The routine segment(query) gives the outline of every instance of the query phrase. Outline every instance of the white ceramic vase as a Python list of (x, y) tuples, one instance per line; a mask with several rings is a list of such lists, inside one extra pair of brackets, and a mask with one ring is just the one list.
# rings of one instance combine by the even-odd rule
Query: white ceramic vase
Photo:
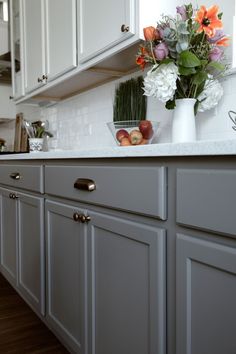
[(43, 150), (43, 143), (44, 139), (42, 138), (29, 138), (29, 146), (30, 152), (39, 152)]
[(195, 122), (194, 107), (196, 100), (192, 98), (185, 98), (181, 99), (176, 99), (176, 106), (173, 112), (172, 131), (172, 143), (188, 142), (192, 142), (196, 141), (196, 129)]

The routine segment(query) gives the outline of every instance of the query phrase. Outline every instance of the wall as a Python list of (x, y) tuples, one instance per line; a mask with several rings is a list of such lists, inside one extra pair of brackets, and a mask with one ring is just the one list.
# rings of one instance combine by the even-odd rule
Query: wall
[[(16, 113), (16, 107), (13, 103), (9, 98), (10, 95), (12, 95), (12, 90), (10, 86), (8, 85), (2, 85), (4, 84), (0, 85), (0, 137), (6, 140), (7, 146), (7, 148), (11, 150), (13, 148), (14, 134), (14, 130), (15, 122), (11, 119), (15, 119)], [(9, 123), (1, 123), (2, 119), (3, 118), (7, 118), (9, 119)]]
[[(50, 108), (36, 108), (31, 106), (23, 105), (17, 107), (18, 111), (22, 111), (26, 119), (34, 120), (43, 119), (49, 120), (50, 128), (54, 135), (49, 144), (50, 148), (55, 149), (72, 149), (97, 148), (116, 144), (106, 126), (106, 122), (112, 121), (113, 113), (113, 99), (115, 87), (121, 80), (117, 81), (95, 88), (58, 104)], [(224, 79), (222, 83), (224, 88), (224, 95), (216, 109), (206, 112), (198, 114), (196, 118), (198, 140), (211, 140), (236, 138), (236, 133), (232, 128), (233, 125), (228, 116), (228, 111), (232, 110), (236, 111), (236, 75), (232, 75)], [(163, 143), (171, 142), (171, 123), (172, 111), (167, 111), (162, 103), (152, 98), (148, 98), (147, 119), (159, 121), (161, 123), (159, 132), (154, 142)], [(130, 79), (129, 75), (122, 80)]]

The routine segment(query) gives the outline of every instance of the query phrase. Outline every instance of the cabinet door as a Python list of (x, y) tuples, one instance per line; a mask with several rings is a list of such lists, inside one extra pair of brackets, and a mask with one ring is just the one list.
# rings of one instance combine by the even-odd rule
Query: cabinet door
[(220, 354), (224, 353), (231, 354), (236, 354), (236, 339), (235, 335), (236, 319), (236, 308), (235, 304), (236, 294), (236, 248), (231, 247), (180, 234), (177, 234), (177, 278), (176, 282), (177, 286), (177, 321), (176, 325), (177, 331), (177, 354)]
[[(78, 0), (78, 46), (79, 62), (83, 62), (99, 54), (123, 41), (124, 41), (134, 35), (135, 21), (136, 20), (135, 13), (135, 0), (123, 0), (119, 1), (113, 0), (102, 0), (98, 1), (90, 0)], [(122, 32), (122, 25), (129, 28), (127, 32)]]
[(48, 81), (49, 81), (76, 67), (77, 60), (76, 55), (76, 0), (46, 0), (46, 33), (47, 73)]
[(42, 80), (42, 76), (46, 74), (45, 61), (45, 53), (44, 10), (44, 0), (23, 0), (23, 10), (24, 32), (25, 68), (25, 86), (26, 92), (30, 92), (45, 83), (45, 81), (39, 81)]
[(37, 312), (43, 314), (44, 316), (45, 308), (45, 278), (44, 259), (45, 255), (44, 248), (44, 222), (43, 218), (44, 212), (43, 208), (44, 206), (44, 202), (43, 198), (31, 196), (19, 193), (18, 196), (18, 228), (19, 260), (18, 283), (19, 289), (23, 296), (33, 307)]
[(136, 223), (107, 215), (91, 212), (88, 236), (89, 264), (88, 271), (89, 277), (89, 299), (90, 303), (89, 322), (90, 335), (89, 346), (89, 353), (95, 354), (154, 354), (166, 352), (165, 345), (166, 337), (165, 328), (166, 324), (165, 297), (166, 292), (165, 255), (165, 231), (147, 225)]
[(70, 348), (77, 353), (83, 354), (87, 353), (85, 346), (85, 334), (86, 298), (84, 294), (85, 289), (84, 282), (85, 282), (84, 273), (86, 268), (84, 264), (85, 247), (84, 234), (81, 230), (81, 225), (73, 220), (73, 215), (77, 210), (70, 206), (50, 201), (46, 201), (47, 258), (47, 298), (48, 304), (46, 317), (50, 325)]
[(12, 81), (13, 95), (14, 99), (21, 98), (24, 94), (24, 80), (23, 82), (24, 74), (24, 68), (23, 61), (24, 63), (23, 54), (23, 34), (22, 0), (10, 0), (9, 7), (10, 5), (10, 23), (11, 29), (10, 33), (11, 39), (12, 76)]
[(9, 197), (12, 191), (5, 189), (0, 189), (0, 195), (1, 201), (0, 210), (1, 214), (0, 219), (1, 247), (1, 270), (4, 275), (9, 281), (13, 286), (16, 286), (17, 280), (17, 205), (16, 201)]

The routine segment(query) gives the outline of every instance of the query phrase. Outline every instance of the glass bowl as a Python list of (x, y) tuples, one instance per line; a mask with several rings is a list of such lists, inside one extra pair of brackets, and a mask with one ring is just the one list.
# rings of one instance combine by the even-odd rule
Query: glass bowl
[(142, 120), (140, 121), (136, 120), (131, 121), (126, 121), (108, 122), (107, 125), (115, 140), (118, 146), (130, 146), (150, 144), (155, 136), (157, 129), (159, 125), (159, 122), (147, 120)]

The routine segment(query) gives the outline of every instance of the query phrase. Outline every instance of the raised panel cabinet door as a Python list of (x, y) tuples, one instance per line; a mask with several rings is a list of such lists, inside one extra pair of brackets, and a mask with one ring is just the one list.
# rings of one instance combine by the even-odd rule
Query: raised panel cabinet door
[[(125, 40), (129, 38), (135, 34), (135, 20), (136, 16), (135, 11), (135, 0), (123, 0), (119, 1), (113, 0), (102, 0), (98, 1), (90, 0), (78, 0), (78, 48), (79, 62), (83, 62), (99, 54)], [(122, 25), (124, 26), (122, 32)]]
[(44, 22), (45, 18), (44, 9), (44, 0), (23, 0), (23, 12), (24, 34), (24, 39), (25, 79), (25, 89), (27, 93), (37, 88), (46, 82), (42, 81), (42, 76), (46, 74), (45, 61), (45, 28)]
[(177, 321), (176, 325), (177, 345), (177, 354), (220, 354), (224, 353), (231, 354), (236, 354), (236, 338), (235, 334), (236, 320), (236, 308), (235, 304), (236, 294), (236, 247), (231, 247), (214, 242), (201, 239), (181, 234), (177, 234), (177, 263), (176, 267), (177, 275), (176, 283), (177, 285), (177, 298), (176, 302), (177, 310)]
[(89, 290), (89, 339), (89, 353), (94, 354), (151, 354), (166, 354), (166, 304), (165, 239), (165, 230), (99, 213), (92, 212), (88, 215), (92, 218), (88, 225), (88, 246), (89, 254), (88, 258)]
[(0, 222), (1, 244), (1, 271), (3, 274), (14, 287), (17, 283), (17, 202), (10, 197), (13, 191), (9, 190), (0, 188), (0, 198), (1, 202), (0, 209), (1, 214), (0, 217)]
[(18, 246), (19, 250), (18, 283), (19, 289), (24, 298), (29, 302), (36, 311), (42, 315), (45, 315), (45, 272), (44, 231), (44, 199), (39, 197), (26, 195), (19, 192), (18, 197)]
[(76, 26), (76, 0), (46, 0), (46, 44), (47, 66), (47, 76), (49, 81), (67, 72), (76, 67), (77, 61), (76, 55), (77, 55), (76, 49), (77, 45)]
[(9, 0), (10, 22), (10, 36), (11, 46), (12, 80), (12, 85), (13, 95), (14, 99), (21, 98), (24, 94), (24, 80), (23, 82), (24, 75), (23, 71), (24, 67), (23, 62), (23, 27), (22, 4), (22, 0)]
[(79, 222), (74, 221), (73, 215), (80, 212), (72, 206), (51, 201), (46, 201), (46, 231), (47, 259), (46, 263), (47, 271), (47, 312), (46, 317), (48, 322), (53, 329), (74, 352), (81, 354), (87, 354), (85, 342), (86, 332), (86, 304), (87, 298), (84, 293), (85, 289), (85, 271), (84, 258), (86, 245), (83, 231)]

